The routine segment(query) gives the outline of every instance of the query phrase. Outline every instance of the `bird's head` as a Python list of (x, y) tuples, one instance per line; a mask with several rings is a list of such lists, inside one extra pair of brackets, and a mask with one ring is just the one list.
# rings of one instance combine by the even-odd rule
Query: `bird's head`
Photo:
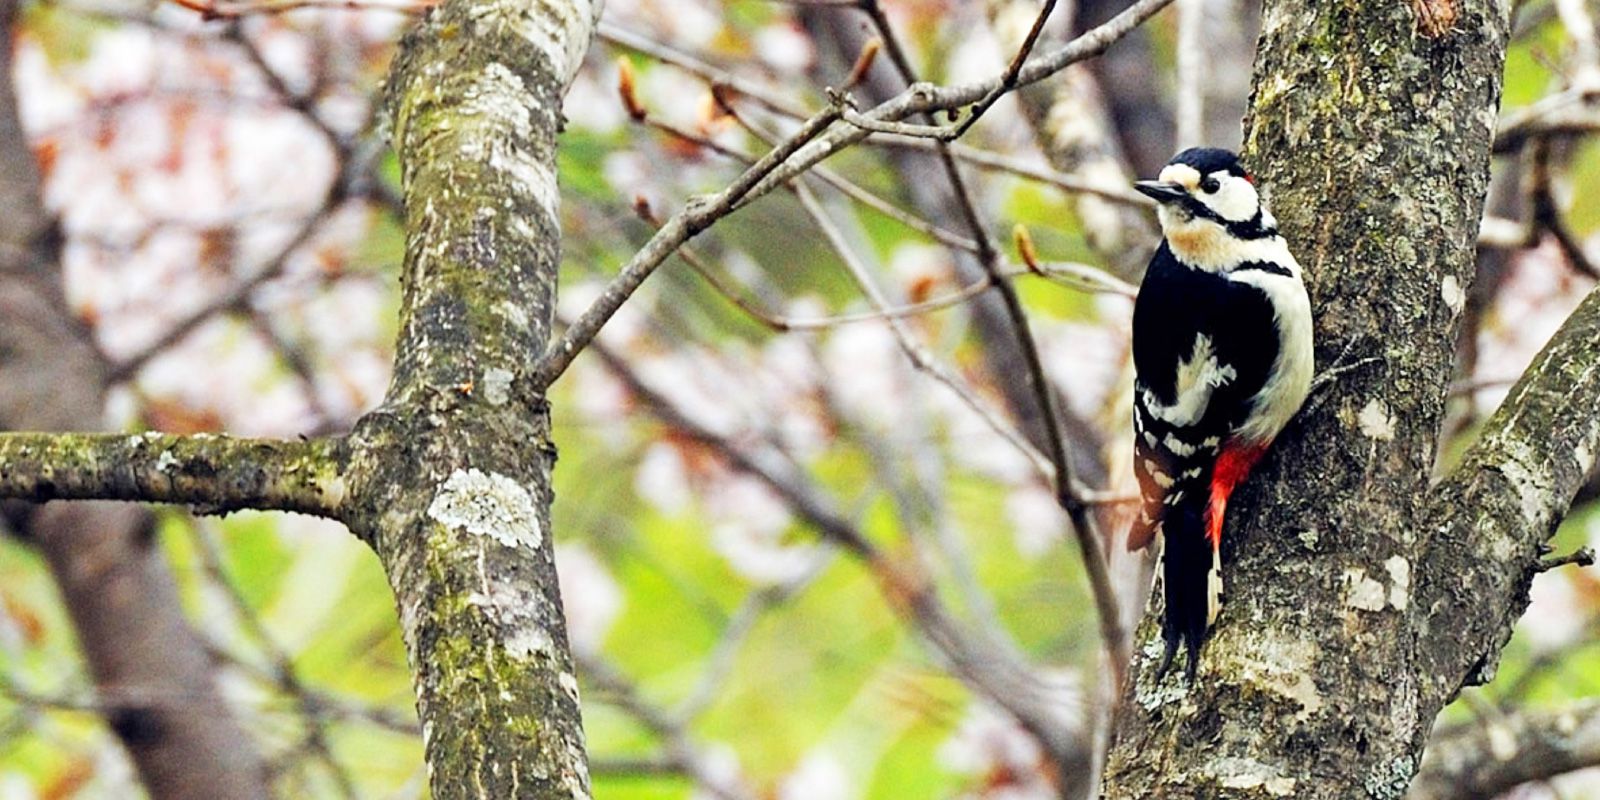
[(1135, 189), (1160, 203), (1158, 213), (1164, 236), (1178, 257), (1197, 263), (1227, 260), (1225, 251), (1243, 243), (1276, 235), (1276, 223), (1261, 201), (1252, 178), (1241, 165), (1236, 153), (1220, 148), (1190, 148), (1179, 153), (1163, 168), (1157, 180), (1135, 182)]

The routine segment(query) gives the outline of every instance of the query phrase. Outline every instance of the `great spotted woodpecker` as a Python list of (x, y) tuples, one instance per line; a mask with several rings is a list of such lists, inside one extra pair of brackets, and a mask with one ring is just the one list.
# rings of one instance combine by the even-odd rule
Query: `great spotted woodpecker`
[(1195, 148), (1183, 151), (1161, 170), (1158, 180), (1136, 182), (1137, 190), (1157, 201), (1163, 238), (1140, 287), (1133, 316), (1135, 466), (1143, 502), (1128, 539), (1129, 550), (1146, 547), (1158, 532), (1162, 535), (1165, 654), (1157, 675), (1165, 674), (1180, 644), (1187, 644), (1187, 678), (1193, 681), (1201, 648), (1220, 609), (1222, 594), (1220, 547), (1228, 499), (1305, 400), (1313, 376), (1312, 317), (1299, 267), (1236, 155), (1223, 149)]

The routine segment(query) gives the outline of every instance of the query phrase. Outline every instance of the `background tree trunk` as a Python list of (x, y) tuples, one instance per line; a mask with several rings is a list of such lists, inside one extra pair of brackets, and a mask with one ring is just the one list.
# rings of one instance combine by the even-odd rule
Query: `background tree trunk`
[[(232, 800), (268, 797), (267, 779), (257, 748), (216, 690), (214, 664), (185, 619), (164, 553), (154, 537), (154, 518), (146, 508), (105, 503), (53, 503), (40, 506), (8, 501), (2, 508), (13, 532), (38, 546), (54, 574), (98, 692), (105, 719), (127, 750), (149, 795), (157, 799)], [(0, 0), (0, 377), (0, 429), (91, 430), (101, 427), (105, 388), (102, 364), (84, 329), (71, 317), (61, 292), (60, 245), (55, 221), (42, 204), (38, 171), (19, 118), (11, 81), (16, 0)]]

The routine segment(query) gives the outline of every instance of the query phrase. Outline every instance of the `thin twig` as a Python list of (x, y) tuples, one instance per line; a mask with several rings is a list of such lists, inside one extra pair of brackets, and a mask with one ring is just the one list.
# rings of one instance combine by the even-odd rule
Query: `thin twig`
[(1556, 556), (1548, 556), (1540, 560), (1535, 569), (1539, 572), (1546, 572), (1567, 565), (1576, 565), (1582, 567), (1588, 567), (1595, 564), (1596, 556), (1595, 552), (1590, 546), (1582, 546), (1567, 554)]
[(114, 384), (131, 379), (152, 359), (182, 340), (219, 314), (244, 308), (258, 288), (282, 275), (292, 257), (313, 238), (326, 218), (345, 199), (341, 181), (335, 180), (317, 209), (305, 219), (290, 240), (271, 258), (252, 275), (172, 325), (154, 341), (135, 354), (115, 364), (106, 375), (107, 384)]
[[(1057, 500), (1070, 519), (1096, 607), (1103, 644), (1113, 673), (1112, 685), (1120, 685), (1126, 673), (1128, 657), (1125, 632), (1122, 627), (1115, 594), (1094, 520), (1088, 506), (1078, 496), (1054, 385), (1049, 381), (1025, 312), (1015, 288), (1003, 274), (998, 252), (977, 210), (976, 202), (947, 144), (941, 138), (937, 153), (950, 181), (961, 214), (980, 247), (976, 256), (998, 292), (1015, 332), (1044, 423)], [(906, 84), (916, 87), (916, 77), (898, 42), (898, 38), (881, 13), (874, 17), (878, 32)], [(1048, 1), (1030, 36), (999, 85), (1016, 87), (1023, 63), (1052, 5)]]
[(1531, 219), (1528, 229), (1529, 247), (1536, 243), (1538, 230), (1542, 229), (1550, 233), (1568, 264), (1574, 270), (1591, 278), (1600, 278), (1600, 272), (1589, 259), (1582, 245), (1567, 225), (1560, 212), (1555, 198), (1551, 171), (1552, 145), (1550, 137), (1541, 135), (1532, 141), (1529, 175), (1529, 200)]
[(258, 2), (220, 2), (200, 0), (169, 0), (174, 4), (198, 13), (203, 20), (235, 19), (248, 16), (272, 16), (303, 9), (379, 10), (409, 15), (419, 13), (433, 5), (438, 0), (262, 0)]
[(1508, 378), (1480, 378), (1461, 381), (1451, 385), (1448, 396), (1452, 398), (1475, 395), (1480, 392), (1510, 387), (1520, 378), (1510, 377)]
[[(991, 408), (967, 384), (937, 361), (920, 342), (916, 341), (897, 316), (884, 316), (885, 320), (903, 352), (917, 369), (952, 391), (961, 402), (974, 412), (994, 431), (1025, 456), (1039, 474), (1049, 480), (1057, 475), (1053, 462), (1048, 460), (1018, 431), (1006, 421), (1001, 413)], [(865, 266), (843, 239), (842, 235), (810, 192), (802, 187), (798, 192), (801, 203), (832, 248), (845, 264), (852, 278), (879, 314), (886, 314), (889, 307), (887, 300), (871, 278)], [(991, 286), (998, 285), (992, 274), (987, 281)]]
[[(958, 125), (957, 138), (964, 134), (1003, 96), (1017, 87), (1017, 81), (1023, 65), (1033, 50), (1044, 27), (1055, 7), (1057, 0), (1046, 0), (1040, 12), (1025, 39), (1008, 66), (1000, 84), (975, 106), (963, 121)], [(886, 18), (883, 25), (887, 26)]]
[(812, 557), (810, 563), (795, 576), (781, 583), (756, 590), (749, 594), (729, 622), (706, 661), (706, 665), (696, 685), (667, 716), (678, 725), (686, 726), (699, 717), (715, 700), (736, 664), (738, 653), (762, 617), (770, 610), (796, 596), (813, 583), (833, 561), (835, 549), (825, 544)]
[(642, 380), (604, 341), (597, 340), (588, 348), (653, 415), (679, 433), (719, 454), (730, 466), (755, 478), (770, 488), (821, 536), (861, 560), (887, 600), (909, 620), (962, 681), (1016, 717), (1023, 726), (1054, 752), (1073, 746), (1075, 734), (1063, 728), (1060, 717), (1048, 707), (1048, 691), (1025, 665), (986, 645), (953, 619), (934, 591), (921, 578), (895, 562), (834, 507), (831, 498), (803, 474), (768, 449), (755, 452), (706, 427)]
[(739, 782), (728, 780), (714, 771), (701, 745), (692, 739), (684, 726), (665, 710), (648, 701), (636, 685), (619, 670), (598, 654), (576, 650), (573, 655), (581, 672), (595, 687), (599, 698), (626, 712), (662, 741), (665, 754), (659, 762), (663, 768), (670, 766), (692, 778), (705, 792), (722, 800), (755, 800), (755, 796)]
[[(945, 245), (965, 250), (975, 250), (976, 245), (972, 240), (949, 231), (900, 208), (887, 200), (819, 165), (810, 173), (849, 197)], [(633, 120), (676, 138), (736, 161), (748, 167), (755, 162), (755, 158), (652, 115), (624, 85), (624, 104)], [(779, 138), (755, 125), (736, 110), (725, 93), (713, 89), (714, 97), (723, 109), (746, 130), (770, 147), (776, 147)]]
[[(763, 307), (758, 300), (749, 296), (723, 279), (693, 248), (686, 246), (680, 249), (677, 255), (718, 294), (759, 324), (776, 332), (819, 331), (852, 324), (908, 318), (961, 305), (994, 286), (993, 280), (988, 277), (943, 296), (901, 306), (889, 306), (859, 313), (807, 318), (788, 317)], [(1134, 290), (1086, 265), (1064, 264), (1046, 265), (1043, 272), (1026, 269), (1007, 269), (1002, 274), (1008, 277), (1039, 275), (1058, 283), (1084, 291), (1117, 294), (1132, 298)], [(1053, 468), (1047, 474), (1053, 477)]]
[(672, 217), (628, 262), (592, 306), (583, 313), (547, 351), (535, 369), (532, 385), (541, 388), (548, 387), (570, 364), (572, 360), (597, 334), (602, 326), (660, 264), (684, 243), (736, 208), (763, 180), (769, 177), (794, 154), (828, 128), (837, 118), (837, 112), (830, 108), (813, 116), (794, 134), (747, 169), (728, 187), (712, 196), (692, 198), (682, 211)]
[[(828, 131), (841, 111), (831, 106), (808, 119), (796, 133), (757, 162), (717, 195), (697, 198), (671, 219), (622, 269), (620, 275), (542, 358), (531, 382), (540, 389), (551, 385), (614, 313), (673, 251), (727, 214), (776, 189), (844, 147), (866, 138), (867, 131), (851, 128)], [(1013, 82), (1017, 87), (1035, 82), (1105, 50), (1174, 0), (1138, 0), (1133, 6), (1049, 54), (1023, 65)], [(870, 112), (872, 120), (894, 120), (940, 109), (951, 109), (979, 100), (1003, 81), (1003, 76), (987, 82), (944, 88), (917, 84)]]
[[(809, 113), (777, 90), (743, 79), (637, 33), (603, 21), (600, 28), (601, 37), (616, 46), (630, 49), (681, 69), (705, 81), (720, 101), (732, 111), (734, 96), (750, 99), (771, 112), (790, 119), (803, 120)], [(1140, 208), (1154, 209), (1154, 202), (1126, 187), (1100, 185), (1041, 165), (1033, 164), (1011, 156), (954, 142), (951, 149), (958, 159), (984, 169), (1009, 173), (1072, 193), (1094, 195), (1113, 202)], [(933, 149), (937, 143), (922, 138), (885, 135), (868, 138), (866, 144), (900, 148)], [(972, 250), (970, 243), (962, 249)]]
[(305, 748), (326, 766), (340, 795), (346, 798), (357, 797), (354, 780), (346, 766), (338, 761), (333, 752), (324, 716), (316, 713), (317, 701), (301, 680), (289, 654), (277, 643), (227, 572), (213, 525), (205, 520), (193, 519), (190, 527), (203, 570), (212, 584), (222, 592), (247, 634), (256, 641), (270, 662), (272, 675), (277, 688), (292, 699), (304, 722)]
[(702, 60), (602, 18), (596, 29), (599, 38), (616, 47), (628, 49), (671, 65), (704, 79), (713, 86), (727, 86), (773, 111), (800, 121), (812, 114), (782, 92), (716, 67)]

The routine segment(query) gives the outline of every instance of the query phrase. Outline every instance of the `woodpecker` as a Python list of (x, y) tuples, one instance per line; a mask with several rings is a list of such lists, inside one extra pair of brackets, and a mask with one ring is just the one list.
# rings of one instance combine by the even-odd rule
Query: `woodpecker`
[(1165, 609), (1162, 631), (1166, 649), (1156, 675), (1164, 675), (1181, 643), (1187, 647), (1187, 680), (1193, 683), (1200, 650), (1222, 605), (1221, 541), (1228, 499), (1307, 398), (1313, 375), (1312, 317), (1300, 268), (1259, 197), (1254, 180), (1230, 150), (1193, 147), (1177, 154), (1160, 172), (1158, 180), (1135, 182), (1135, 189), (1157, 201), (1163, 239), (1140, 286), (1133, 317), (1135, 468), (1143, 501), (1128, 538), (1129, 550), (1144, 548), (1160, 532)]

